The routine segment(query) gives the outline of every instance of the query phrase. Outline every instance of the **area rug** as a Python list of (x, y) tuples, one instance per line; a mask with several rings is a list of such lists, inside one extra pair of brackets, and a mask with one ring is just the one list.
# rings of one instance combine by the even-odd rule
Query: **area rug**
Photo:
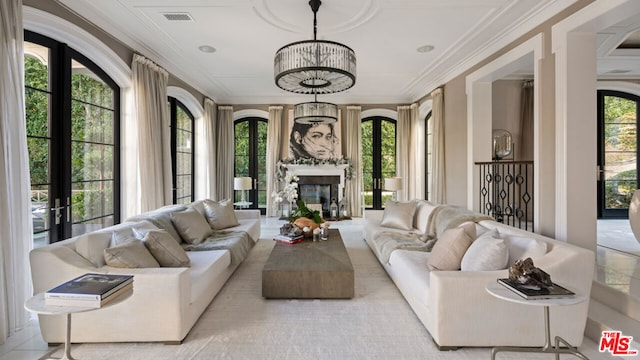
[[(289, 359), (293, 360), (322, 359), (490, 359), (490, 350), (485, 348), (473, 348), (442, 352), (438, 351), (429, 334), (407, 304), (363, 240), (361, 222), (341, 222), (335, 224), (340, 230), (355, 270), (355, 297), (350, 300), (266, 300), (261, 297), (261, 271), (274, 244), (270, 237), (276, 233), (278, 224), (273, 222), (262, 226), (262, 238), (206, 310), (181, 345), (166, 345), (158, 343), (78, 344), (73, 347), (72, 355), (78, 359), (172, 359)], [(544, 359), (550, 356), (505, 353), (500, 355), (500, 359)]]

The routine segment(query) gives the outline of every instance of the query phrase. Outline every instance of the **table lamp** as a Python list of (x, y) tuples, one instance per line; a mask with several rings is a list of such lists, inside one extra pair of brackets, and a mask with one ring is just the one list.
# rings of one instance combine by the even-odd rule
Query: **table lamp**
[(235, 177), (234, 180), (234, 190), (240, 190), (241, 192), (241, 202), (246, 202), (245, 191), (245, 190), (249, 190), (252, 189), (252, 178), (250, 177)]
[(384, 185), (384, 189), (387, 190), (393, 191), (393, 200), (397, 202), (397, 190), (402, 190), (402, 178), (400, 177), (388, 177), (390, 178), (385, 178)]

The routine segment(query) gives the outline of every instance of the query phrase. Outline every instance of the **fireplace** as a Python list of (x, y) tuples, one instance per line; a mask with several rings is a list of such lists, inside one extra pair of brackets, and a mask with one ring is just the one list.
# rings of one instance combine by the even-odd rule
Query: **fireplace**
[(309, 165), (287, 164), (287, 172), (294, 172), (298, 177), (298, 190), (299, 198), (305, 201), (306, 204), (321, 204), (323, 217), (329, 217), (329, 207), (333, 198), (337, 204), (341, 201), (345, 183), (345, 170), (348, 166), (343, 164), (337, 165)]
[(332, 200), (335, 200), (337, 204), (340, 198), (339, 194), (340, 176), (299, 176), (298, 185), (298, 190), (299, 198), (307, 204), (321, 204), (323, 218), (329, 216), (329, 208)]

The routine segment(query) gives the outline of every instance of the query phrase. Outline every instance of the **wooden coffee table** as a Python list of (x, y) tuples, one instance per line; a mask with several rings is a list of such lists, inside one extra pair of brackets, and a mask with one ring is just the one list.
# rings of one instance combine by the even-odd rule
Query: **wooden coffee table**
[(262, 271), (262, 297), (273, 299), (349, 299), (354, 297), (354, 270), (338, 229), (330, 229), (328, 240), (315, 242), (310, 239), (294, 244), (276, 243)]

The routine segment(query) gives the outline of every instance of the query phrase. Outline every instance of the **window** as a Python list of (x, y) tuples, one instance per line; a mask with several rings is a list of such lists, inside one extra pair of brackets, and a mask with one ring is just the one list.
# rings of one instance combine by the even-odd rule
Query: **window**
[(365, 208), (382, 209), (385, 202), (393, 197), (393, 192), (384, 190), (384, 179), (388, 177), (394, 177), (396, 174), (396, 121), (388, 118), (380, 117), (370, 117), (362, 120), (361, 126), (362, 132), (363, 187), (363, 196)]
[(119, 118), (120, 110), (119, 87), (99, 68), (84, 56), (64, 44), (25, 30), (25, 98), (28, 148), (30, 161), (32, 213), (35, 247), (110, 226), (120, 221), (119, 207)]
[[(266, 119), (254, 117), (238, 119), (234, 125), (235, 160), (234, 165), (234, 177), (251, 177), (253, 180), (253, 189), (248, 192), (249, 196), (246, 200), (252, 203), (249, 208), (260, 209), (263, 214), (266, 213), (267, 200), (266, 185), (266, 147), (268, 123)], [(240, 191), (236, 191), (234, 202), (239, 202), (242, 195)]]
[(637, 132), (640, 97), (626, 93), (614, 91), (603, 90), (598, 92), (598, 167), (599, 171), (598, 182), (598, 218), (627, 218), (629, 205), (634, 192), (638, 187), (638, 143)]
[(194, 145), (194, 117), (182, 103), (175, 98), (169, 97), (171, 136), (172, 173), (173, 183), (173, 202), (176, 204), (189, 204), (195, 200), (194, 187), (194, 164), (195, 160)]

